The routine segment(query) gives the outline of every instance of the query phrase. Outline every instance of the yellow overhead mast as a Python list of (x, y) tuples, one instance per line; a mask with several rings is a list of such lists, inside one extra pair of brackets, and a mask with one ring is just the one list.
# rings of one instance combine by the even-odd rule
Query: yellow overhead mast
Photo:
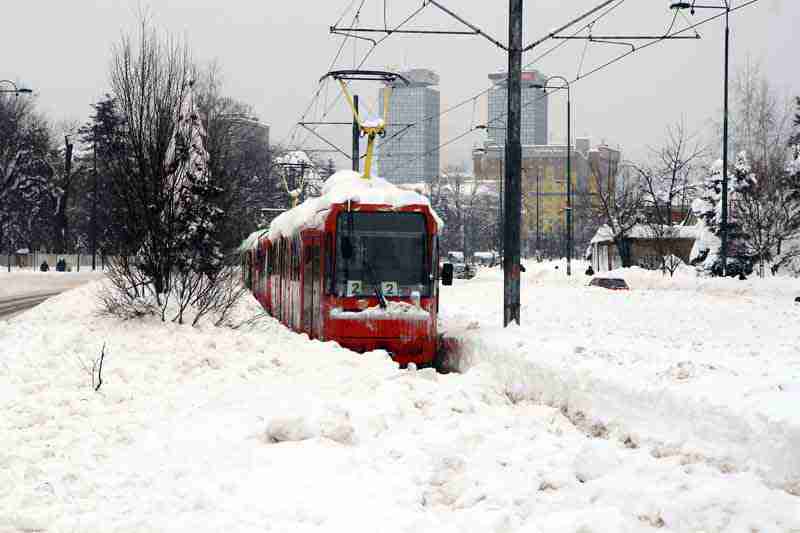
[[(367, 136), (367, 150), (362, 178), (366, 180), (370, 180), (375, 140), (377, 136), (384, 136), (388, 122), (390, 97), (392, 90), (392, 83), (399, 79), (408, 85), (407, 80), (398, 74), (380, 71), (347, 70), (349, 71), (332, 71), (322, 78), (332, 77), (338, 81), (349, 105), (362, 136)], [(365, 122), (361, 117), (355, 107), (354, 101), (346, 83), (349, 80), (372, 81), (381, 81), (387, 84), (387, 89), (383, 93), (383, 117), (373, 121)]]

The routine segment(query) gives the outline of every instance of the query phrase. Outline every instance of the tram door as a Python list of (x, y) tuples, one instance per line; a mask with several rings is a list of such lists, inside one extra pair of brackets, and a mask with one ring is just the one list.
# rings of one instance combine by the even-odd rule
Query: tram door
[(319, 311), (321, 304), (320, 300), (321, 294), (321, 236), (312, 236), (307, 241), (303, 254), (303, 278), (302, 283), (303, 291), (303, 331), (307, 333), (310, 338), (319, 338), (321, 326)]

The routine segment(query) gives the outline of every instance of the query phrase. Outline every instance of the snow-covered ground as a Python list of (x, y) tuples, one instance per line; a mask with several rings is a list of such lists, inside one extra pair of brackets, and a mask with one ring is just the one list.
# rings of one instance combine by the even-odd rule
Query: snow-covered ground
[(773, 486), (782, 487), (800, 496), (800, 305), (793, 301), (800, 293), (800, 280), (792, 278), (751, 278), (745, 281), (699, 278), (688, 268), (671, 277), (652, 271), (632, 269), (602, 274), (609, 277), (625, 277), (632, 291), (612, 291), (586, 286), (585, 264), (576, 266), (572, 280), (564, 277), (564, 265), (530, 263), (523, 277), (523, 325), (503, 331), (499, 326), (500, 302), (487, 298), (482, 306), (475, 306), (475, 296), (483, 290), (493, 293), (502, 280), (502, 271), (482, 271), (482, 275), (468, 283), (469, 289), (451, 291), (446, 304), (449, 332), (463, 340), (461, 358), (453, 363), (462, 371), (487, 366), (495, 370), (515, 396), (563, 408), (571, 416), (622, 439), (629, 437), (655, 445), (661, 453), (699, 457), (726, 470), (755, 472)]
[[(464, 337), (460, 374), (439, 375), (431, 370), (401, 370), (381, 352), (360, 355), (294, 334), (268, 318), (236, 329), (182, 326), (150, 320), (122, 322), (97, 314), (94, 284), (78, 288), (0, 325), (0, 531), (128, 531), (571, 532), (696, 531), (767, 532), (800, 531), (800, 498), (790, 492), (791, 453), (796, 418), (800, 306), (792, 307), (788, 292), (800, 286), (794, 281), (731, 286), (683, 279), (684, 287), (658, 281), (641, 275), (629, 280), (634, 290), (624, 293), (585, 288), (583, 275), (567, 282), (552, 266), (529, 266), (524, 279), (523, 328), (499, 329), (500, 274), (490, 270), (445, 290), (442, 301), (445, 326)], [(772, 451), (749, 461), (751, 421), (761, 421), (772, 430), (758, 434)], [(102, 389), (92, 392), (90, 370), (105, 342)], [(258, 312), (252, 300), (239, 311), (239, 320)], [(782, 459), (785, 480), (766, 467)]]

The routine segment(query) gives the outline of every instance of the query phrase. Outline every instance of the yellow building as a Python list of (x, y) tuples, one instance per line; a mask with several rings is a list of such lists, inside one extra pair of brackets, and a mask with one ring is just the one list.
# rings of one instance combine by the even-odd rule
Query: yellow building
[[(566, 173), (567, 145), (533, 145), (522, 147), (522, 169), (523, 213), (522, 236), (524, 246), (530, 254), (539, 249), (555, 255), (563, 245), (566, 225)], [(582, 138), (576, 140), (571, 152), (571, 170), (573, 217), (573, 239), (580, 249), (587, 242), (596, 227), (593, 214), (599, 209), (598, 187), (605, 191), (614, 187), (613, 178), (620, 159), (620, 151), (604, 146), (590, 150), (590, 140)], [(504, 146), (489, 145), (473, 151), (474, 176), (483, 180), (499, 180), (504, 174)]]

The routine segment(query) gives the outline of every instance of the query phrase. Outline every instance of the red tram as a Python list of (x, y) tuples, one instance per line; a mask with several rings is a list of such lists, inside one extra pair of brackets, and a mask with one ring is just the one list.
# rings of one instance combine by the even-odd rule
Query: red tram
[[(399, 364), (438, 365), (436, 358), (438, 345), (437, 322), (439, 291), (437, 220), (426, 203), (397, 207), (348, 201), (329, 205), (318, 214), (318, 222), (313, 229), (298, 227), (288, 235), (270, 239), (267, 232), (250, 237), (243, 250), (243, 280), (264, 308), (289, 328), (307, 334), (311, 339), (332, 340), (359, 353), (384, 348)], [(442, 283), (452, 284), (452, 267), (442, 270)]]

